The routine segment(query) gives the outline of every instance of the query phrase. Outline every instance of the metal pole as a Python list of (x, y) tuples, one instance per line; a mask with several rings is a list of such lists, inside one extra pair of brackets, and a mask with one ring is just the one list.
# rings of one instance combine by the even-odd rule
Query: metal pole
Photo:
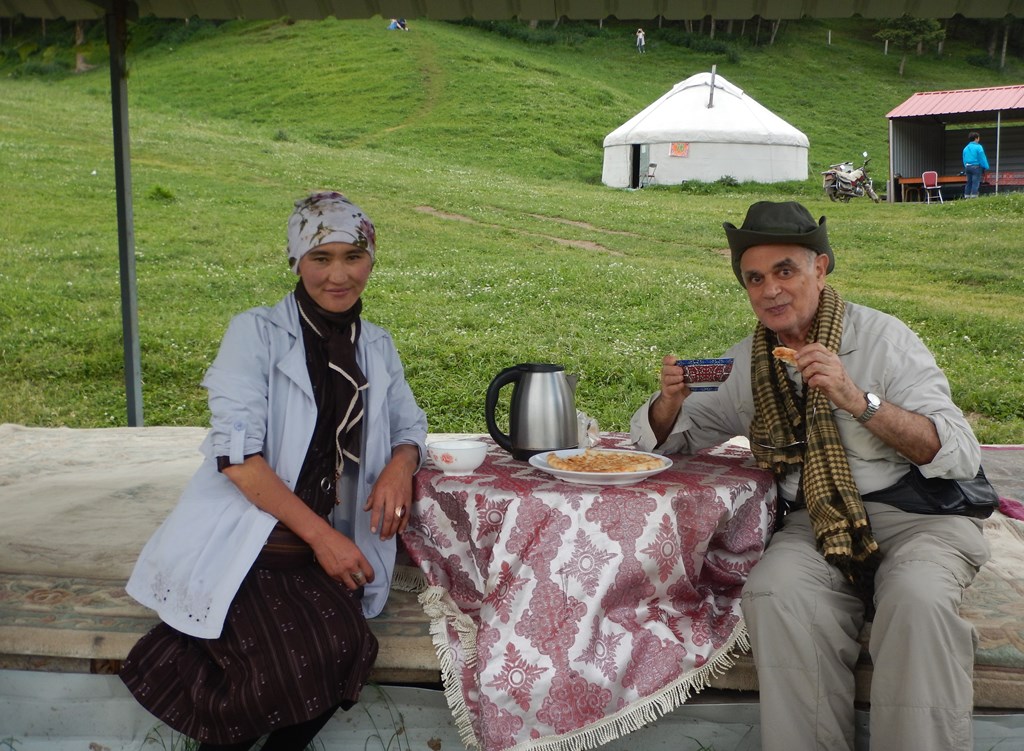
[(994, 191), (997, 196), (999, 192), (1000, 176), (1000, 159), (1001, 137), (1001, 111), (997, 111), (996, 151), (995, 164), (995, 186)]
[(716, 73), (717, 66), (715, 63), (712, 67), (711, 72), (709, 100), (706, 108), (713, 108), (713, 102), (715, 85)]
[[(894, 203), (896, 199), (895, 191), (897, 183), (894, 173), (894, 146), (893, 142), (894, 136), (893, 120), (890, 118), (888, 122), (888, 128), (889, 166), (887, 182), (887, 195), (886, 199), (888, 203)], [(901, 190), (900, 201), (903, 202), (902, 189), (901, 185)]]
[(110, 73), (116, 198), (124, 360), (124, 373), (127, 407), (127, 421), (129, 426), (143, 426), (143, 417), (136, 275), (128, 117), (127, 76), (125, 56), (127, 37), (127, 0), (114, 0), (111, 11), (105, 17), (110, 59)]

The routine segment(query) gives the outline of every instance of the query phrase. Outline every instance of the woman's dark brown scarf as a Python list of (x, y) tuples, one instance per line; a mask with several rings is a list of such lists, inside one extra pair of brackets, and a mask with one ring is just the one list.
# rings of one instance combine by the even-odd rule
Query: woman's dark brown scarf
[[(807, 507), (819, 548), (826, 560), (844, 573), (867, 602), (881, 554), (871, 532), (870, 523), (855, 483), (832, 415), (830, 403), (823, 393), (815, 389), (806, 389), (802, 396), (789, 379), (783, 363), (772, 355), (776, 335), (759, 323), (753, 337), (752, 374), (755, 414), (751, 427), (751, 449), (760, 467), (771, 469), (779, 480), (791, 470), (802, 466), (800, 492)], [(826, 285), (821, 294), (818, 311), (807, 340), (819, 342), (832, 352), (838, 352), (842, 336), (845, 304), (832, 287)]]
[(349, 310), (343, 313), (330, 313), (318, 306), (308, 293), (300, 279), (295, 289), (295, 298), (305, 329), (310, 331), (318, 338), (306, 346), (311, 381), (317, 398), (318, 414), (314, 443), (324, 421), (329, 422), (336, 451), (335, 470), (335, 483), (347, 463), (359, 464), (361, 455), (364, 403), (363, 395), (367, 388), (367, 381), (356, 360), (356, 347), (361, 331), (361, 299)]

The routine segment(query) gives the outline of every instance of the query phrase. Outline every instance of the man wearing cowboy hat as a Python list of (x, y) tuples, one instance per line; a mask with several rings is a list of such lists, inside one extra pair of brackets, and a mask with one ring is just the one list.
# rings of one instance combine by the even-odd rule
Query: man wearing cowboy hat
[[(758, 320), (754, 333), (724, 353), (735, 360), (731, 374), (717, 391), (691, 393), (673, 356), (664, 357), (658, 392), (634, 414), (630, 432), (640, 449), (690, 453), (740, 435), (748, 437), (756, 462), (776, 475), (783, 521), (744, 587), (742, 604), (757, 667), (760, 693), (762, 749), (773, 751), (854, 749), (854, 670), (861, 649), (857, 638), (865, 621), (874, 618), (868, 648), (874, 665), (871, 689), (870, 733), (872, 751), (919, 749), (961, 751), (972, 749), (974, 629), (957, 611), (963, 591), (989, 556), (977, 511), (963, 503), (941, 508), (928, 494), (915, 491), (907, 478), (973, 479), (980, 466), (980, 447), (967, 421), (951, 399), (948, 381), (923, 343), (903, 322), (882, 312), (844, 301), (825, 279), (836, 265), (823, 216), (817, 223), (804, 206), (794, 202), (752, 204), (741, 228), (724, 222), (734, 269)], [(772, 353), (779, 346), (795, 350), (795, 365), (786, 364)]]

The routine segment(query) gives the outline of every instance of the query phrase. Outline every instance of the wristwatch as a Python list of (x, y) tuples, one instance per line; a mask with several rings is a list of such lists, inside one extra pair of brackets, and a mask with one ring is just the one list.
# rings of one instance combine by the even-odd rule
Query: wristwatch
[(860, 423), (865, 423), (872, 418), (881, 406), (881, 399), (876, 395), (870, 392), (865, 392), (864, 396), (865, 396), (867, 403), (867, 407), (863, 413), (855, 419)]

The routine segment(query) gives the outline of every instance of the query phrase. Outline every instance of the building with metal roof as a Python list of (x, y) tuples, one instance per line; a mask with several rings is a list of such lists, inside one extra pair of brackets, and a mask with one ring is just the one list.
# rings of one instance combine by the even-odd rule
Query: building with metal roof
[(963, 171), (962, 152), (971, 130), (979, 133), (991, 166), (986, 184), (989, 191), (996, 192), (1021, 188), (1020, 179), (1024, 174), (1024, 85), (916, 93), (888, 113), (890, 170), (888, 185), (889, 202), (904, 200), (904, 193), (900, 188), (900, 178), (919, 178), (924, 171), (935, 170), (942, 176), (957, 176)]

